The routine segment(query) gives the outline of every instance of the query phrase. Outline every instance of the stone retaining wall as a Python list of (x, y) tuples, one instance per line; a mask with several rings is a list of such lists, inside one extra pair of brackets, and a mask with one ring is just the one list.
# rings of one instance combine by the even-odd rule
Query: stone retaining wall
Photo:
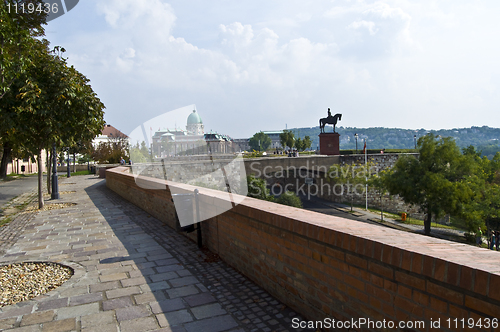
[[(423, 321), (426, 326), (420, 330), (430, 330), (430, 320), (441, 323), (439, 330), (456, 330), (451, 324), (482, 320), (483, 326), (479, 330), (496, 330), (484, 327), (485, 319), (500, 319), (500, 252), (493, 251), (386, 228), (249, 198), (232, 209), (202, 223), (203, 243), (230, 265), (264, 288), (281, 301), (311, 320), (333, 320), (370, 319), (374, 322), (389, 321), (398, 322)], [(106, 182), (108, 187), (132, 203), (142, 208), (171, 227), (176, 227), (175, 212), (170, 193), (170, 186), (191, 192), (195, 187), (141, 176), (136, 181), (126, 168), (120, 167), (107, 170)], [(200, 205), (216, 211), (227, 205), (226, 195), (218, 191), (200, 188)], [(374, 326), (369, 330), (381, 330)]]

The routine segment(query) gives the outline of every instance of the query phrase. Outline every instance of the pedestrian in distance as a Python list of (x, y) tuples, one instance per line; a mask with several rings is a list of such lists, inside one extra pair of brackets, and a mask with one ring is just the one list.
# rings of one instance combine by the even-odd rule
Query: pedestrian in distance
[(480, 246), (482, 243), (482, 234), (481, 227), (478, 227), (478, 231), (476, 233), (476, 244)]

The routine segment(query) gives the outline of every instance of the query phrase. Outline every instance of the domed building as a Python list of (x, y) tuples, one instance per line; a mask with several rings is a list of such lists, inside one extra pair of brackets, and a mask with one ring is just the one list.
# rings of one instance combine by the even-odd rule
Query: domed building
[(206, 154), (210, 151), (212, 153), (232, 153), (233, 141), (229, 136), (212, 132), (205, 134), (203, 121), (197, 111), (194, 109), (187, 119), (186, 131), (180, 128), (168, 129), (170, 128), (159, 129), (152, 137), (152, 146), (155, 157), (169, 157), (183, 155), (195, 155)]
[(204, 133), (204, 126), (201, 118), (195, 109), (188, 117), (187, 121), (187, 125), (186, 127), (188, 135), (203, 135)]

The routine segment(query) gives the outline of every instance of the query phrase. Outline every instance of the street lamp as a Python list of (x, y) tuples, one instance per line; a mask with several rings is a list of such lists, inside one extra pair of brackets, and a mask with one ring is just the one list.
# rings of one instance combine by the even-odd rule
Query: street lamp
[(416, 135), (414, 135), (414, 143), (415, 151), (417, 149), (416, 140)]
[(57, 162), (56, 147), (56, 143), (53, 143), (53, 165), (52, 184), (52, 188), (51, 199), (58, 199), (60, 198), (58, 190), (58, 186), (57, 167)]
[(70, 161), (69, 146), (67, 149), (67, 176), (68, 178), (71, 177), (70, 170)]
[(358, 154), (358, 148), (357, 143), (358, 139), (358, 135), (356, 132), (354, 135), (356, 143), (356, 154)]

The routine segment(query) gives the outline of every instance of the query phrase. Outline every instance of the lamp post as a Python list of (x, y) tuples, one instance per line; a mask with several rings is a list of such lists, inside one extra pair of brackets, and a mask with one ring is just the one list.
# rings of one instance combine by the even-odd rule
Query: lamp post
[(414, 145), (415, 151), (417, 149), (416, 140), (416, 135), (414, 135)]
[(358, 135), (356, 132), (354, 135), (356, 143), (356, 155), (358, 152), (358, 147), (357, 143), (358, 139)]
[(367, 175), (368, 171), (367, 160), (367, 151), (366, 144), (367, 138), (365, 138), (364, 146), (365, 156), (365, 199), (366, 211), (368, 211), (368, 188)]
[(57, 160), (56, 149), (56, 145), (57, 144), (53, 143), (53, 165), (52, 184), (52, 188), (51, 199), (59, 199), (58, 185), (57, 168)]
[(67, 149), (67, 176), (68, 178), (71, 177), (70, 170), (70, 161), (69, 146)]

